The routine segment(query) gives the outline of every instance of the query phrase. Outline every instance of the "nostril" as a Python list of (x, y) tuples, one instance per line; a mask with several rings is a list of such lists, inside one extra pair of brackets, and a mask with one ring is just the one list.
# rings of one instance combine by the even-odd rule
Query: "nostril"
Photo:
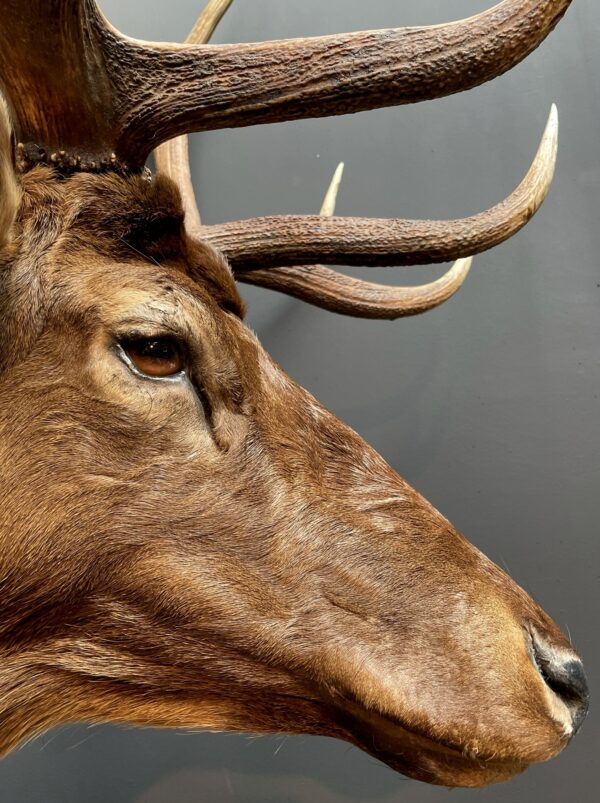
[(571, 712), (573, 731), (573, 735), (580, 729), (587, 714), (589, 703), (589, 690), (582, 662), (576, 654), (561, 647), (556, 647), (532, 628), (531, 635), (532, 657), (540, 674), (548, 686), (567, 706)]
[(541, 671), (547, 683), (559, 696), (574, 697), (577, 699), (588, 696), (587, 685), (583, 667), (580, 661), (571, 659), (558, 666), (544, 662)]

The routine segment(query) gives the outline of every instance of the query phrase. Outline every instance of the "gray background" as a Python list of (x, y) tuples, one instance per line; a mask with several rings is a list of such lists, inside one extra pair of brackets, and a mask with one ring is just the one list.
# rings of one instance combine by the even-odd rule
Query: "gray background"
[[(451, 218), (476, 213), (506, 196), (521, 179), (535, 151), (552, 101), (558, 104), (562, 122), (559, 164), (553, 191), (538, 217), (516, 238), (477, 259), (470, 279), (455, 300), (423, 317), (391, 323), (344, 319), (265, 290), (243, 289), (250, 304), (249, 323), (285, 369), (369, 441), (475, 543), (514, 576), (569, 632), (585, 659), (592, 690), (599, 694), (598, 603), (599, 393), (600, 207), (600, 4), (595, 0), (575, 0), (564, 21), (540, 50), (506, 76), (469, 93), (426, 104), (338, 118), (208, 134), (193, 138), (194, 177), (206, 223), (262, 214), (315, 212), (338, 159), (348, 163), (337, 211), (349, 215)], [(446, 800), (448, 792), (404, 779), (355, 749), (334, 740), (311, 738), (267, 738), (80, 726), (59, 729), (37, 739), (0, 763), (0, 803), (177, 803), (235, 801), (239, 803), (336, 803)], [(219, 29), (216, 41), (249, 41), (379, 27), (437, 23), (481, 12), (492, 0), (237, 0)], [(599, 723), (593, 708), (582, 733), (562, 756), (501, 787), (452, 793), (451, 801), (596, 801)], [(198, 0), (103, 0), (105, 14), (125, 33), (147, 39), (182, 40), (198, 14)], [(411, 283), (440, 275), (439, 267), (369, 271), (375, 281)]]

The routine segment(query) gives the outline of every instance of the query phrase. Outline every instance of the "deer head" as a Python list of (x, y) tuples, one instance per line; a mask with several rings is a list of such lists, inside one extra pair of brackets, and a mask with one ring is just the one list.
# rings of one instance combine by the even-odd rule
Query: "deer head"
[[(341, 313), (386, 318), (420, 313), (451, 297), (467, 276), (471, 255), (506, 239), (528, 221), (546, 196), (554, 168), (558, 122), (554, 110), (531, 170), (516, 191), (496, 208), (467, 219), (448, 222), (344, 219), (332, 216), (335, 186), (319, 216), (273, 217), (204, 227), (197, 212), (186, 159), (185, 132), (344, 113), (437, 97), (473, 87), (512, 67), (540, 43), (568, 8), (570, 0), (509, 0), (474, 18), (448, 25), (231, 46), (209, 46), (208, 37), (231, 0), (212, 0), (185, 45), (151, 44), (128, 39), (109, 26), (92, 0), (6, 0), (0, 22), (0, 83), (8, 104), (0, 106), (0, 749), (4, 752), (53, 723), (84, 720), (252, 731), (326, 734), (351, 741), (407, 775), (439, 784), (472, 786), (501, 781), (560, 752), (580, 726), (588, 703), (582, 664), (556, 625), (511, 579), (482, 555), (357, 436), (274, 364), (245, 325), (236, 280), (272, 287)], [(403, 265), (459, 260), (438, 282), (419, 288), (389, 288), (346, 278), (325, 264)], [(146, 157), (160, 144), (156, 177), (144, 170)]]

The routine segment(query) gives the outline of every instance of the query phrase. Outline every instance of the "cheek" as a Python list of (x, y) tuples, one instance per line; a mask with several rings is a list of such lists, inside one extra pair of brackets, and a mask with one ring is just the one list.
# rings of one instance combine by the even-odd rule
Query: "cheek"
[(168, 450), (176, 453), (182, 459), (195, 462), (199, 460), (209, 463), (220, 455), (220, 451), (213, 434), (210, 423), (207, 419), (201, 403), (190, 389), (189, 395), (178, 403), (172, 403), (168, 419), (165, 423), (163, 436), (166, 441), (165, 445)]

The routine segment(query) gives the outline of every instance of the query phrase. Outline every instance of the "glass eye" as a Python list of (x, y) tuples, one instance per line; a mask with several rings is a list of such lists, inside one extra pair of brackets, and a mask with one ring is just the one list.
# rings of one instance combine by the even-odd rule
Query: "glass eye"
[(170, 377), (182, 372), (186, 368), (181, 347), (175, 339), (168, 337), (151, 337), (149, 338), (135, 338), (127, 340), (121, 342), (121, 346), (135, 368), (144, 375), (155, 378), (161, 378)]

